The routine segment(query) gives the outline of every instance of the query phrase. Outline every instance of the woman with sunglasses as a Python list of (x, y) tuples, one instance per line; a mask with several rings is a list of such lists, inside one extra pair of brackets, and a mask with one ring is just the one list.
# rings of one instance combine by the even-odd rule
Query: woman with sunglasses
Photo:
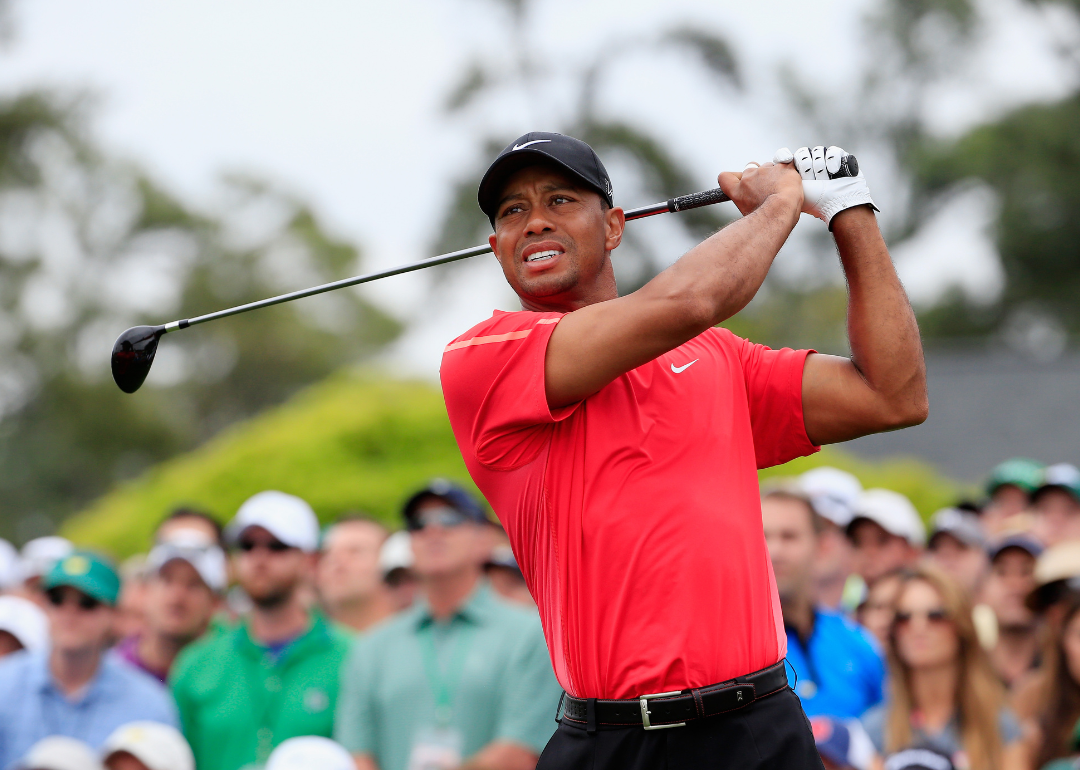
[(862, 721), (879, 752), (885, 757), (908, 748), (928, 748), (949, 756), (958, 770), (1024, 770), (1026, 763), (1018, 721), (1003, 706), (1004, 693), (979, 643), (972, 619), (972, 605), (960, 586), (938, 569), (925, 564), (902, 574), (888, 646), (889, 680), (887, 701), (867, 712)]

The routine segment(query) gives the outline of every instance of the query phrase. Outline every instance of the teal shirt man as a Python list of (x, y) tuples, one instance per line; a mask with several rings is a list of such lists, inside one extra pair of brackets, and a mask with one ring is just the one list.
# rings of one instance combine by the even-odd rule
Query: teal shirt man
[(381, 624), (356, 641), (344, 668), (333, 737), (354, 754), (370, 754), (381, 770), (406, 770), (414, 753), (453, 751), (466, 759), (494, 741), (506, 741), (524, 746), (539, 755), (556, 727), (554, 717), (561, 691), (554, 676), (536, 611), (513, 605), (495, 595), (488, 585), (481, 582), (450, 619), (437, 623), (425, 601)]

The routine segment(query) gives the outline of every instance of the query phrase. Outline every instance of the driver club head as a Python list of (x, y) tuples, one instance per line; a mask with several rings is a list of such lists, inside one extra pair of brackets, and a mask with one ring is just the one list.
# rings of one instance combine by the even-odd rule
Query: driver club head
[(146, 379), (153, 362), (160, 338), (166, 331), (164, 326), (138, 326), (127, 329), (119, 336), (113, 346), (111, 357), (111, 368), (114, 381), (123, 392), (131, 394), (138, 390)]

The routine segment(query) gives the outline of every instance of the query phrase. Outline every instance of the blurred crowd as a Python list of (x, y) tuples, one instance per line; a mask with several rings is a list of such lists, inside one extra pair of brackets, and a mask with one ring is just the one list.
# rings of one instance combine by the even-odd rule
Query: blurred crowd
[[(526, 770), (534, 766), (555, 725), (560, 696), (537, 613), (505, 535), (469, 491), (436, 479), (403, 502), (398, 532), (361, 513), (344, 515), (323, 530), (305, 500), (277, 491), (263, 491), (243, 503), (224, 529), (209, 512), (180, 507), (159, 522), (150, 551), (119, 564), (58, 537), (37, 538), (17, 549), (0, 540), (0, 770), (376, 770)], [(791, 680), (811, 723), (825, 767), (831, 770), (1061, 770), (1080, 766), (1080, 469), (1015, 458), (992, 470), (983, 498), (935, 512), (927, 529), (911, 501), (895, 491), (863, 488), (854, 476), (830, 467), (762, 485), (763, 525), (787, 636)]]

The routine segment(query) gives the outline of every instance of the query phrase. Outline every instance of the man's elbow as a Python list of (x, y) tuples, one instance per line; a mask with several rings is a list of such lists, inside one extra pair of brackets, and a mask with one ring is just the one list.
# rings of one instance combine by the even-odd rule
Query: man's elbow
[(890, 406), (882, 416), (883, 425), (882, 430), (886, 431), (903, 429), (916, 426), (925, 422), (929, 415), (929, 403), (925, 393), (918, 396), (906, 398)]

